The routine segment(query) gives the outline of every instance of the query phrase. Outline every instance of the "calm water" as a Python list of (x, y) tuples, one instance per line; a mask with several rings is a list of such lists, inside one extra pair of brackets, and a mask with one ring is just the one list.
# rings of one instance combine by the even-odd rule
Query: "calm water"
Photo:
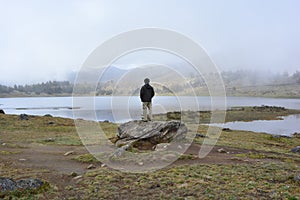
[(296, 115), (292, 115), (288, 116), (280, 117), (280, 120), (258, 120), (250, 122), (228, 122), (224, 124), (213, 124), (211, 125), (227, 128), (229, 128), (233, 130), (244, 130), (257, 132), (261, 132), (278, 135), (283, 135), (290, 136), (295, 132), (299, 133), (300, 131), (300, 115), (298, 114)]
[[(2, 109), (8, 114), (19, 114), (24, 113), (34, 115), (41, 115), (50, 114), (54, 116), (70, 118), (79, 118), (97, 120), (101, 121), (106, 120), (117, 122), (127, 121), (133, 119), (140, 119), (141, 115), (141, 105), (139, 97), (95, 97), (77, 97), (74, 106), (72, 101), (72, 97), (41, 97), (19, 98), (0, 98), (0, 109)], [(210, 110), (212, 109), (210, 97), (186, 97), (162, 96), (158, 96), (153, 99), (153, 113), (164, 113), (169, 111), (182, 110)], [(246, 125), (240, 122), (235, 122), (231, 124), (225, 124), (225, 126), (233, 129), (250, 130), (250, 128), (257, 127), (252, 131), (280, 134), (290, 134), (296, 132), (300, 132), (300, 119), (298, 115), (286, 117), (282, 120), (268, 121), (262, 121), (250, 122)], [(264, 105), (281, 106), (292, 109), (300, 109), (300, 99), (259, 98), (253, 97), (227, 97), (227, 101), (226, 105), (229, 107), (238, 106), (257, 106)], [(214, 109), (222, 108), (222, 102), (218, 102), (214, 105)], [(286, 130), (281, 130), (283, 126)]]

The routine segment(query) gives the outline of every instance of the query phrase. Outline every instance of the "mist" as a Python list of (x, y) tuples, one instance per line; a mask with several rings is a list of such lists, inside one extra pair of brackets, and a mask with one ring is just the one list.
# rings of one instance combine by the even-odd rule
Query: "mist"
[[(92, 51), (105, 41), (115, 35), (130, 30), (146, 27), (155, 27), (173, 30), (185, 35), (193, 40), (204, 48), (221, 72), (246, 70), (256, 72), (253, 74), (278, 74), (287, 73), (291, 75), (300, 70), (300, 39), (299, 12), (300, 2), (291, 0), (287, 1), (256, 0), (248, 1), (236, 1), (232, 0), (224, 2), (220, 0), (208, 1), (175, 1), (167, 0), (162, 2), (157, 0), (151, 1), (144, 0), (140, 1), (135, 0), (128, 2), (106, 1), (90, 1), (86, 2), (77, 0), (68, 3), (60, 1), (52, 1), (48, 0), (41, 2), (31, 0), (27, 1), (15, 0), (17, 1), (2, 1), (0, 9), (0, 25), (1, 31), (0, 44), (0, 67), (1, 75), (0, 84), (8, 85), (21, 84), (30, 84), (55, 80), (60, 81), (72, 79), (76, 73), (80, 71), (81, 67)], [(142, 57), (132, 57), (117, 65), (119, 68), (148, 63), (166, 64), (170, 66), (180, 65), (181, 63), (175, 59), (162, 59), (154, 54), (147, 55), (145, 53)]]

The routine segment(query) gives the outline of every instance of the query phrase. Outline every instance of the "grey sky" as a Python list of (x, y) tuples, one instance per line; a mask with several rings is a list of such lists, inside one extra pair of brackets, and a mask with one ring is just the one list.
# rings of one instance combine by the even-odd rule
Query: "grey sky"
[(79, 70), (81, 65), (92, 51), (105, 40), (121, 32), (144, 27), (155, 27), (171, 29), (186, 35), (194, 40), (204, 47), (221, 70), (238, 69), (263, 69), (268, 71), (281, 72), (287, 71), (291, 73), (300, 69), (300, 11), (300, 0), (209, 0), (205, 1), (195, 0), (184, 1), (180, 0), (126, 0), (122, 1), (112, 0), (99, 1), (93, 0), (0, 0), (0, 65), (1, 75), (0, 84), (28, 83), (52, 80), (64, 80), (72, 72)]

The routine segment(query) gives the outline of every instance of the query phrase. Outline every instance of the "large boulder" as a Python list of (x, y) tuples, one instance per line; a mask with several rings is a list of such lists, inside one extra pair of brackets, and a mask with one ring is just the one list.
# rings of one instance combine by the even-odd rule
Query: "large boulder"
[(178, 141), (186, 138), (187, 128), (184, 124), (179, 121), (169, 121), (165, 122), (159, 121), (150, 121), (146, 122), (140, 121), (129, 121), (131, 122), (124, 123), (119, 126), (117, 135), (118, 139), (116, 143), (117, 146), (130, 145), (136, 147), (140, 149), (152, 149), (156, 145), (162, 143), (168, 143), (172, 141)]
[(0, 109), (0, 114), (5, 114), (4, 110)]

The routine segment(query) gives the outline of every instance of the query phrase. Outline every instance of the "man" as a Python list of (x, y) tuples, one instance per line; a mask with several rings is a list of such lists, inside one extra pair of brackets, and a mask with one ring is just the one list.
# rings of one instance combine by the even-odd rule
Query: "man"
[[(148, 78), (147, 77), (144, 81), (145, 84), (141, 87), (140, 92), (140, 98), (142, 102), (143, 106), (143, 121), (147, 121), (149, 119), (151, 122), (152, 118), (152, 103), (151, 101), (153, 97), (155, 94), (153, 87), (148, 83), (150, 83), (150, 79)], [(149, 111), (149, 115), (147, 118), (147, 108)]]

